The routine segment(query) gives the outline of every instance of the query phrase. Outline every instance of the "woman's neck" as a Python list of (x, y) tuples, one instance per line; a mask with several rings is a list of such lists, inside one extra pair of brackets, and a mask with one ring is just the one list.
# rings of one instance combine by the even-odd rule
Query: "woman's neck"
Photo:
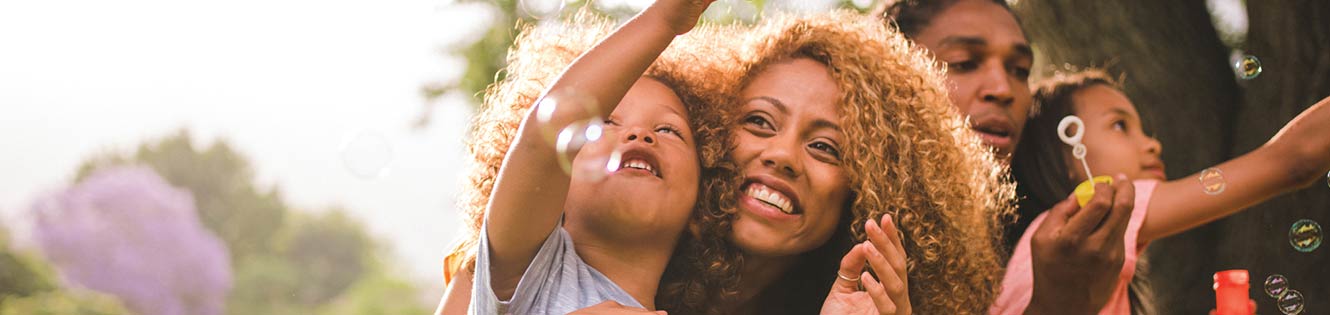
[(739, 293), (736, 299), (722, 307), (729, 314), (756, 314), (761, 303), (756, 298), (767, 291), (786, 273), (798, 262), (798, 256), (776, 257), (755, 255), (748, 253), (743, 253), (743, 265), (740, 271), (740, 278)]
[(648, 310), (655, 310), (655, 297), (660, 280), (678, 241), (649, 244), (620, 242), (591, 234), (577, 235), (573, 230), (569, 230), (570, 235), (574, 240), (575, 249), (581, 259), (607, 277), (641, 304)]

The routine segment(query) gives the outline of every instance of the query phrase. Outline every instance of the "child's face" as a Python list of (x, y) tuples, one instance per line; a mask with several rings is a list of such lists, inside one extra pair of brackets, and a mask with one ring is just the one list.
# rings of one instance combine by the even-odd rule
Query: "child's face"
[(840, 117), (838, 107), (840, 92), (827, 67), (816, 61), (802, 58), (773, 64), (757, 75), (741, 93), (743, 100), (732, 155), (743, 175), (742, 195), (738, 196), (739, 210), (733, 223), (732, 241), (747, 253), (768, 256), (783, 256), (803, 253), (825, 243), (835, 231), (850, 195), (848, 179), (841, 166), (841, 144), (845, 143), (839, 128)]
[[(1162, 148), (1159, 142), (1143, 132), (1139, 115), (1134, 106), (1126, 96), (1116, 89), (1102, 84), (1098, 84), (1081, 89), (1073, 95), (1074, 113), (1086, 123), (1083, 141), (1087, 148), (1086, 158), (1092, 173), (1097, 176), (1104, 175), (1112, 176), (1119, 173), (1125, 174), (1129, 179), (1150, 179), (1165, 180), (1164, 165), (1160, 157)], [(1086, 180), (1083, 168), (1072, 156), (1070, 147), (1067, 146), (1065, 154), (1073, 179), (1077, 182)]]
[(654, 79), (642, 78), (634, 84), (607, 120), (602, 138), (584, 147), (573, 161), (573, 169), (607, 171), (606, 158), (616, 151), (622, 154), (618, 164), (608, 167), (615, 170), (600, 178), (573, 171), (566, 206), (570, 233), (575, 225), (591, 222), (596, 230), (618, 229), (615, 235), (661, 235), (665, 233), (679, 233), (685, 225), (696, 200), (700, 171), (696, 146), (683, 104), (671, 88)]

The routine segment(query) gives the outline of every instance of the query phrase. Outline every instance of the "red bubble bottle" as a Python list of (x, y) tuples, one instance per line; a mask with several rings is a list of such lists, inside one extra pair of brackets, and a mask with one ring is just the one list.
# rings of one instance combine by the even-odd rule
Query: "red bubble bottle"
[(1215, 273), (1213, 277), (1214, 281), (1213, 287), (1215, 291), (1216, 303), (1215, 315), (1250, 315), (1254, 313), (1249, 302), (1249, 275), (1247, 270), (1239, 269), (1222, 271)]

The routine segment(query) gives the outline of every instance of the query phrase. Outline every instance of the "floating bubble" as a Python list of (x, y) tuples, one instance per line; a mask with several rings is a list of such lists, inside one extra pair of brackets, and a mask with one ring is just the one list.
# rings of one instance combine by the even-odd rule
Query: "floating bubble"
[(1272, 298), (1281, 298), (1288, 290), (1289, 286), (1287, 278), (1279, 274), (1273, 274), (1265, 279), (1264, 285), (1265, 293)]
[(1257, 57), (1250, 55), (1244, 55), (1234, 62), (1234, 70), (1238, 77), (1247, 80), (1253, 79), (1260, 75), (1262, 71), (1261, 63)]
[(519, 0), (518, 5), (525, 14), (536, 19), (543, 19), (557, 16), (564, 8), (565, 4), (564, 0)]
[[(597, 102), (589, 96), (569, 90), (564, 90), (556, 96), (552, 93), (540, 99), (535, 106), (536, 119), (542, 139), (554, 146), (562, 127), (568, 126), (554, 121), (557, 110), (564, 117), (593, 117), (598, 116)], [(597, 118), (593, 120), (598, 123), (604, 120)]]
[(868, 9), (872, 7), (875, 2), (875, 0), (852, 0), (851, 3), (853, 6), (859, 9)]
[(1318, 248), (1322, 241), (1322, 235), (1321, 226), (1314, 221), (1306, 219), (1302, 219), (1293, 224), (1289, 231), (1289, 240), (1291, 245), (1297, 250), (1301, 252), (1310, 252)]
[(1223, 177), (1222, 171), (1216, 168), (1207, 168), (1200, 173), (1198, 177), (1199, 180), (1205, 193), (1211, 195), (1217, 195), (1223, 192), (1226, 187), (1226, 182)]
[(598, 118), (594, 118), (584, 121), (575, 122), (563, 128), (558, 134), (556, 141), (556, 150), (559, 164), (565, 173), (572, 175), (573, 168), (572, 161), (582, 147), (601, 138), (604, 130), (603, 125), (603, 119)]
[(1290, 290), (1289, 291), (1277, 299), (1277, 306), (1282, 313), (1288, 315), (1293, 315), (1300, 314), (1304, 309), (1304, 297), (1298, 290)]
[(389, 166), (393, 159), (393, 154), (391, 146), (387, 138), (380, 133), (368, 130), (361, 130), (352, 134), (344, 140), (339, 149), (341, 159), (344, 167), (352, 174), (363, 179), (370, 180), (384, 177), (389, 171)]

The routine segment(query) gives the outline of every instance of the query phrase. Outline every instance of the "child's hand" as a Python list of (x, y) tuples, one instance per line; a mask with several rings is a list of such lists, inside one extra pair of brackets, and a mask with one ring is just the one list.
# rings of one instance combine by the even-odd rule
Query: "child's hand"
[(1118, 179), (1112, 186), (1102, 183), (1096, 184), (1095, 193), (1085, 207), (1078, 209), (1074, 195), (1055, 205), (1033, 236), (1031, 242), (1031, 251), (1033, 262), (1034, 290), (1028, 312), (1045, 314), (1097, 313), (1107, 302), (1115, 287), (1125, 259), (1124, 233), (1134, 207), (1135, 195), (1134, 185), (1122, 175), (1118, 175)]
[(570, 314), (590, 315), (597, 314), (631, 314), (635, 315), (652, 314), (659, 314), (661, 315), (668, 314), (664, 311), (649, 311), (644, 309), (624, 306), (614, 301), (607, 301), (569, 313)]
[(649, 14), (654, 14), (662, 19), (676, 35), (681, 35), (686, 33), (692, 29), (697, 23), (701, 15), (715, 0), (658, 0), (644, 12), (644, 15)]
[[(908, 280), (906, 270), (906, 255), (897, 230), (889, 216), (884, 216), (880, 223), (867, 220), (865, 230), (870, 241), (855, 246), (843, 258), (838, 276), (821, 309), (821, 314), (911, 314), (912, 310), (908, 294)], [(872, 274), (863, 271), (865, 259), (882, 281), (876, 280)], [(861, 286), (867, 291), (860, 291)]]

